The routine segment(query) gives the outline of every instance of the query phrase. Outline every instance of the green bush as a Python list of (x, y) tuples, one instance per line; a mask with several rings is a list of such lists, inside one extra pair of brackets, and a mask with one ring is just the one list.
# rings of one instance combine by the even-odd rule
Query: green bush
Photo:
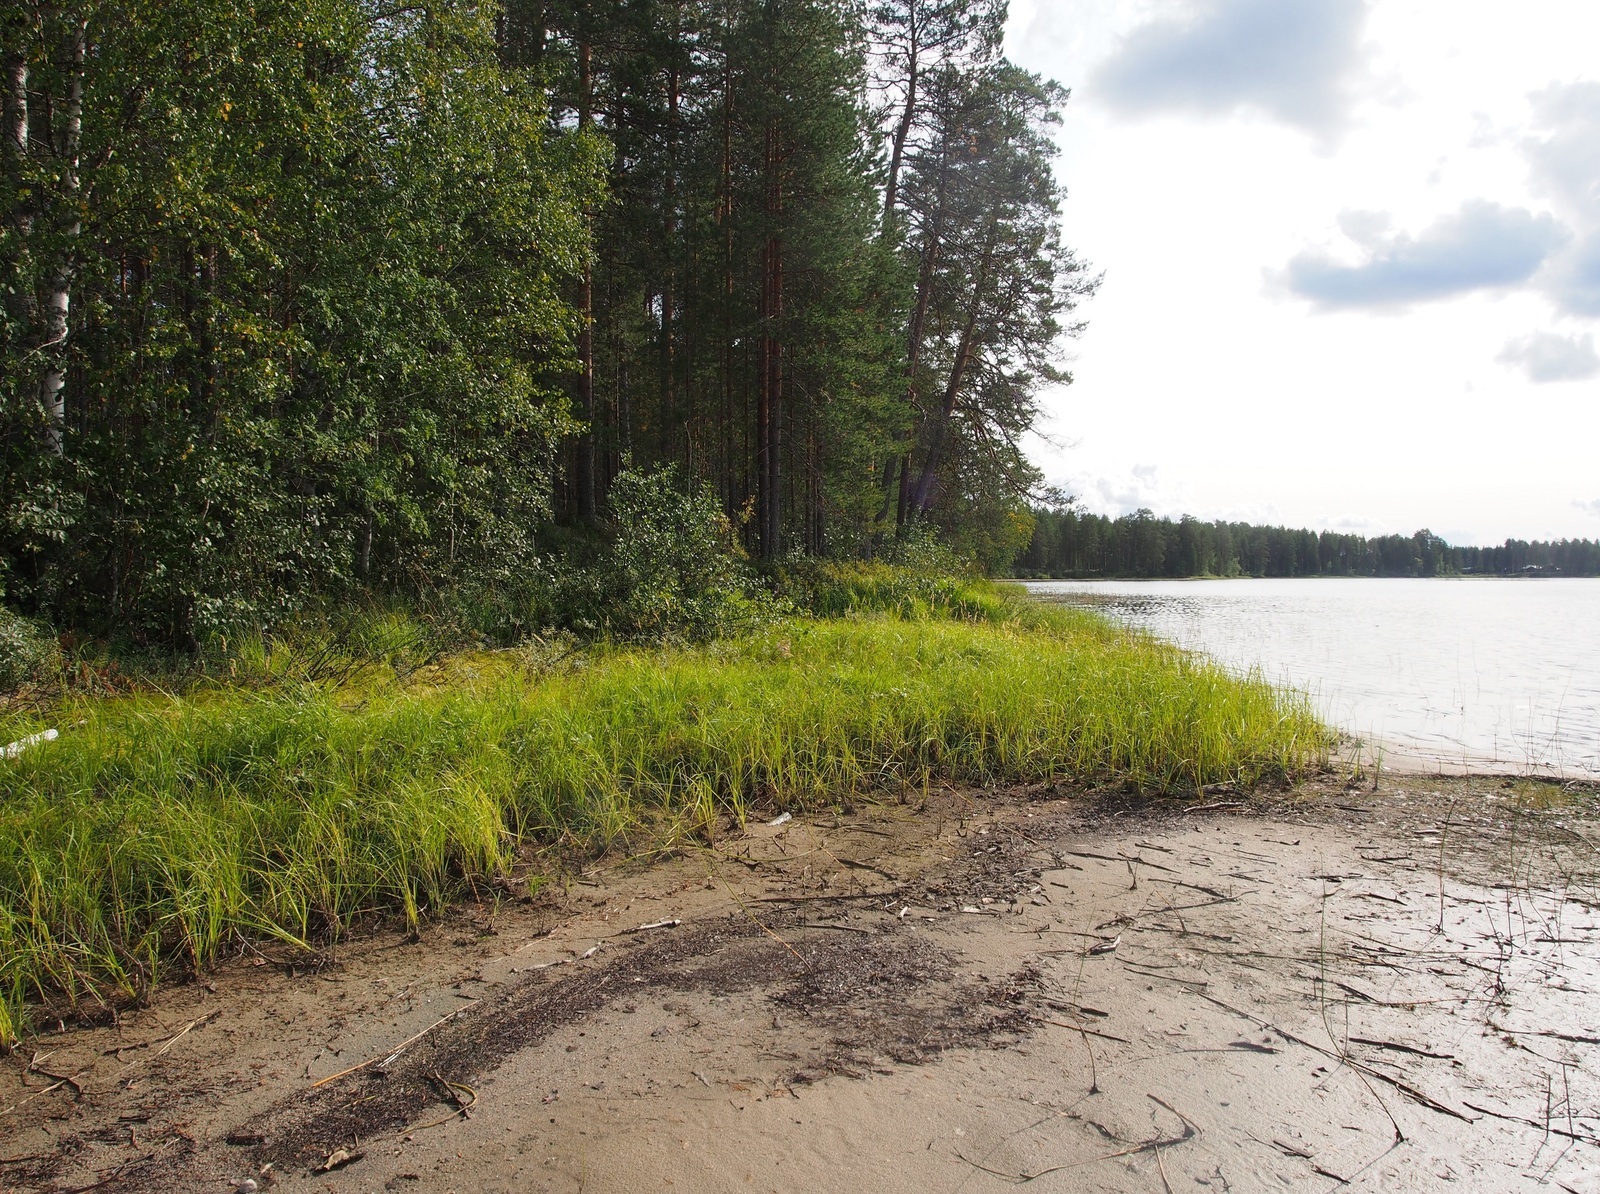
[(625, 472), (617, 477), (610, 492), (614, 537), (590, 579), (595, 600), (589, 626), (577, 625), (574, 629), (597, 629), (612, 638), (655, 641), (682, 640), (703, 641), (754, 626), (776, 612), (771, 599), (756, 586), (731, 524), (713, 493), (701, 483), (683, 484), (675, 467), (649, 472)]
[(0, 692), (12, 691), (30, 682), (44, 682), (60, 674), (62, 662), (60, 648), (54, 636), (45, 628), (13, 612), (0, 607)]

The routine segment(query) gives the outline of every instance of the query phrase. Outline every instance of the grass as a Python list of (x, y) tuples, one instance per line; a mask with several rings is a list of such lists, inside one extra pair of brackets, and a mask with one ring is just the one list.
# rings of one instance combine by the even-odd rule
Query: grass
[(504, 879), (520, 845), (550, 843), (591, 850), (628, 840), (663, 844), (731, 817), (938, 782), (1005, 783), (1056, 779), (1121, 781), (1165, 793), (1290, 775), (1325, 760), (1329, 738), (1304, 701), (1082, 612), (1033, 606), (982, 587), (965, 617), (860, 615), (779, 621), (758, 632), (692, 649), (593, 649), (556, 666), (540, 651), (473, 652), (403, 672), (374, 664), (319, 682), (193, 685), (180, 695), (147, 691), (108, 699), (65, 696), (48, 717), (15, 713), (0, 719), (0, 743), (52, 723), (63, 735), (0, 764), (0, 1010), (0, 1038), (14, 1034), (25, 1000), (43, 998), (90, 1005), (141, 996), (165, 971), (201, 967), (244, 940), (314, 944), (374, 915), (398, 914), (414, 925), (474, 885)]

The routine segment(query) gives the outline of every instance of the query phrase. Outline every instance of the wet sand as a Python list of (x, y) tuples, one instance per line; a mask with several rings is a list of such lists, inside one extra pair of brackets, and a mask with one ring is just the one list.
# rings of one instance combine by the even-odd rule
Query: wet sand
[(506, 898), (456, 910), (414, 942), (383, 931), (314, 959), (249, 955), (98, 1028), (63, 1025), (32, 1040), (0, 1070), (0, 1187), (10, 1190), (229, 1190), (241, 1182), (328, 1191), (721, 1190), (1376, 1190), (1600, 1190), (1600, 853), (1593, 792), (1522, 781), (1388, 775), (1377, 790), (1329, 782), (1263, 797), (1219, 792), (1189, 806), (1083, 792), (944, 793), (748, 828), (666, 862), (600, 865), (531, 903)]

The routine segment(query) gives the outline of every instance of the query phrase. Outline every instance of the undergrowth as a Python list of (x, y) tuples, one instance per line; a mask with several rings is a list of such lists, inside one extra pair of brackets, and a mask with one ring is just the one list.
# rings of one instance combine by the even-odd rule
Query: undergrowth
[(62, 736), (0, 760), (0, 996), (0, 1037), (9, 1036), (29, 998), (92, 1006), (141, 997), (164, 972), (203, 967), (243, 940), (322, 943), (366, 918), (397, 913), (414, 925), (475, 884), (505, 883), (518, 848), (551, 844), (589, 851), (624, 842), (668, 848), (726, 818), (935, 783), (1015, 783), (1054, 779), (1118, 781), (1159, 793), (1290, 776), (1325, 759), (1329, 738), (1304, 701), (1085, 612), (1031, 604), (982, 581), (919, 578), (886, 566), (855, 566), (788, 576), (786, 601), (826, 616), (792, 616), (701, 646), (574, 645), (533, 639), (513, 650), (434, 653), (426, 631), (389, 612), (368, 627), (362, 650), (341, 656), (331, 645), (311, 668), (292, 651), (256, 640), (235, 650), (233, 671), (173, 693), (144, 686), (108, 699), (69, 690), (46, 710), (17, 706), (0, 715), (0, 744), (54, 725)]

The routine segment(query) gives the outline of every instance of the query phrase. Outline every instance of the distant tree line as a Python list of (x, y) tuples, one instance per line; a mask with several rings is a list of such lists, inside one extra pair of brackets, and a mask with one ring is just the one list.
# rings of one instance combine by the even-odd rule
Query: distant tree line
[(1600, 576), (1600, 540), (1572, 539), (1549, 542), (1510, 540), (1496, 547), (1453, 546), (1426, 529), (1409, 536), (1393, 535), (1368, 538), (1361, 535), (1222, 521), (1205, 522), (1186, 515), (1175, 522), (1144, 509), (1114, 519), (1060, 506), (1033, 509), (1033, 537), (1015, 561), (1014, 574), (1027, 577), (1363, 576), (1424, 577), (1470, 574)]
[(373, 0), (291, 0), (250, 6), (218, 0), (16, 0), (0, 19), (0, 585), (9, 604), (59, 623), (185, 644), (364, 592), (516, 584), (551, 548), (608, 521), (610, 483), (625, 472), (672, 464), (685, 485), (709, 487), (752, 555), (868, 556), (919, 523), (992, 568), (1004, 568), (1028, 537), (1027, 498), (1039, 478), (1017, 445), (1035, 420), (1038, 387), (1067, 380), (1055, 353), (1093, 279), (1062, 242), (1052, 131), (1067, 92), (1002, 57), (1005, 0), (508, 0), (399, 5)]

